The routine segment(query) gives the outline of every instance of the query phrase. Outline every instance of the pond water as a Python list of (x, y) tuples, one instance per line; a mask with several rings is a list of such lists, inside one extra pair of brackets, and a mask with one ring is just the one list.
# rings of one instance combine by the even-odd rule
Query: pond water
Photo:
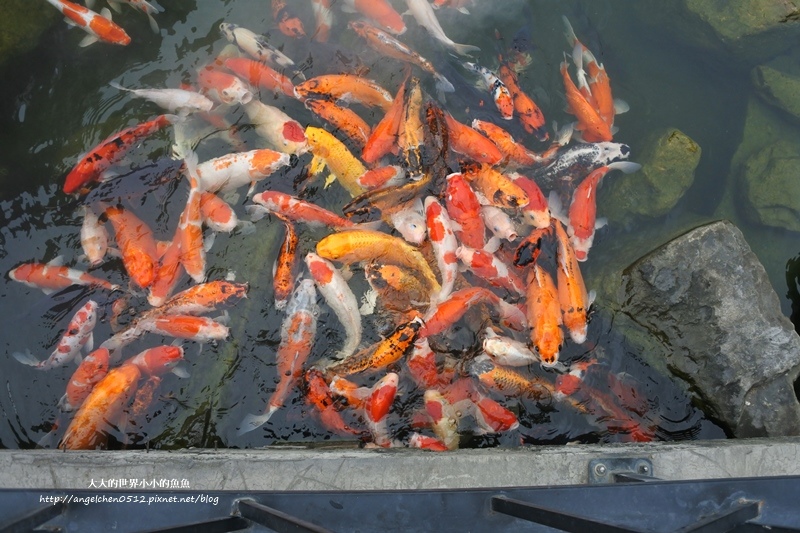
[[(174, 0), (157, 17), (162, 31), (151, 33), (145, 16), (128, 9), (113, 18), (127, 29), (134, 42), (125, 48), (99, 43), (79, 49), (82, 32), (57, 22), (33, 52), (7, 63), (0, 93), (0, 273), (26, 262), (45, 262), (62, 255), (66, 264), (80, 268), (80, 202), (60, 192), (64, 177), (83, 153), (117, 130), (156, 117), (158, 107), (108, 86), (113, 81), (130, 88), (175, 87), (196, 81), (196, 72), (228, 44), (218, 30), (220, 22), (233, 22), (265, 35), (305, 68), (307, 77), (334, 72), (365, 72), (394, 93), (401, 78), (401, 63), (381, 57), (346, 27), (354, 16), (333, 8), (336, 19), (329, 44), (288, 38), (276, 30), (266, 1), (199, 2)], [(549, 122), (568, 123), (559, 66), (567, 49), (561, 16), (568, 16), (580, 38), (606, 64), (615, 94), (629, 103), (631, 111), (618, 117), (615, 141), (630, 144), (634, 162), (649, 134), (667, 128), (679, 128), (703, 149), (693, 186), (667, 216), (627, 224), (612, 224), (600, 232), (588, 261), (582, 264), (588, 287), (599, 287), (623, 267), (675, 235), (705, 221), (736, 216), (728, 179), (732, 158), (740, 143), (748, 104), (754, 96), (748, 68), (703, 55), (675, 40), (669, 26), (681, 20), (646, 25), (630, 2), (510, 1), (491, 3), (479, 0), (469, 16), (452, 10), (436, 11), (446, 32), (454, 41), (480, 46), (475, 61), (494, 69), (499, 51), (512, 42), (527, 42), (533, 63), (521, 76), (522, 87), (537, 100)], [(261, 412), (276, 384), (275, 356), (283, 314), (272, 303), (272, 266), (285, 231), (279, 221), (269, 217), (255, 224), (255, 231), (218, 235), (208, 258), (208, 279), (222, 279), (229, 275), (251, 284), (248, 298), (228, 307), (231, 338), (202, 346), (184, 341), (189, 379), (166, 375), (145, 420), (128, 433), (113, 428), (108, 447), (240, 447), (333, 441), (356, 445), (356, 439), (337, 436), (325, 429), (297, 391), (263, 428), (238, 437), (235, 429), (246, 414)], [(0, 448), (53, 446), (67, 422), (56, 407), (73, 367), (42, 372), (19, 364), (9, 354), (29, 350), (41, 359), (53, 351), (76, 307), (91, 297), (102, 306), (94, 344), (111, 336), (110, 307), (120, 294), (77, 287), (51, 296), (7, 279), (0, 285), (0, 370), (5, 390), (0, 395)], [(659, 439), (724, 438), (724, 432), (693, 405), (680, 386), (654, 368), (614, 327), (616, 311), (607, 291), (601, 290), (585, 345), (568, 345), (561, 357), (567, 362), (597, 359), (583, 384), (587, 395), (605, 396)], [(113, 193), (165, 240), (172, 236), (189, 190), (183, 180), (168, 179), (178, 167), (169, 159), (172, 135), (165, 130), (144, 141), (120, 166), (120, 187)], [(566, 404), (494, 397), (520, 417), (520, 430), (497, 435), (480, 435), (465, 426), (460, 444), (464, 447), (629, 440), (629, 433), (611, 428), (604, 416), (585, 416)], [(498, 121), (489, 97), (474, 87), (474, 79), (408, 16), (408, 31), (400, 38), (432, 61), (457, 89), (440, 104), (464, 122), (477, 118)], [(735, 219), (766, 268), (788, 316), (793, 304), (787, 293), (786, 263), (800, 252), (795, 232), (760, 227)], [(409, 436), (423, 393), (404, 375), (388, 422), (392, 437), (401, 441)], [(336, 318), (320, 299), (322, 313), (310, 362), (339, 348), (345, 337)], [(305, 189), (304, 198), (337, 211), (350, 197), (337, 183), (325, 190), (320, 178)], [(264, 93), (260, 99), (283, 110), (305, 126), (323, 124), (297, 101)], [(295, 167), (275, 174), (257, 187), (293, 192), (293, 182), (311, 158), (306, 154)], [(128, 281), (121, 260), (112, 259), (91, 273), (127, 287)], [(454, 351), (476, 344), (475, 334), (464, 321), (443, 344)], [(222, 139), (210, 138), (197, 147), (201, 162), (233, 150)], [(375, 316), (364, 318), (365, 344), (379, 339), (387, 325)], [(301, 258), (327, 232), (300, 226)], [(149, 335), (125, 349), (124, 357), (172, 339)], [(308, 28), (314, 28), (310, 2), (291, 2)], [(243, 128), (240, 135), (249, 149), (260, 146), (254, 132)], [(383, 114), (353, 106), (369, 124), (375, 124)], [(367, 288), (357, 267), (351, 285), (358, 296)], [(139, 179), (167, 175), (166, 183), (148, 188)], [(148, 308), (145, 298), (133, 295), (129, 305), (138, 312)], [(244, 219), (246, 203), (243, 189), (234, 209)], [(424, 91), (437, 99), (430, 76), (422, 76)], [(245, 125), (242, 112), (234, 107), (226, 116)], [(516, 122), (503, 125), (520, 137), (524, 132)], [(535, 151), (545, 147), (528, 136), (524, 141)], [(345, 414), (354, 426), (361, 423), (357, 414)], [(556, 374), (531, 368), (552, 381)], [(46, 437), (56, 421), (56, 439)], [(378, 376), (359, 380), (370, 385)]]

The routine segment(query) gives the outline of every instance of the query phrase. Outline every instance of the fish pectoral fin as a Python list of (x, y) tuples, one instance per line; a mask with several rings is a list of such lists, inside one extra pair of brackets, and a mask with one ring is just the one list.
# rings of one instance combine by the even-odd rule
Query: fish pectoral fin
[(212, 231), (203, 239), (203, 249), (205, 253), (209, 252), (213, 245), (215, 241), (216, 235), (216, 233)]
[(499, 237), (493, 236), (484, 244), (483, 250), (489, 253), (494, 253), (501, 247), (502, 241)]
[(70, 19), (65, 17), (64, 20), (66, 24), (70, 27), (78, 27), (78, 26), (74, 21)]
[(456, 9), (458, 10), (457, 11), (461, 12), (461, 13), (466, 15), (470, 15), (470, 11), (465, 7), (460, 7)]
[(595, 229), (600, 229), (604, 227), (608, 224), (608, 222), (607, 218), (603, 217), (599, 218), (597, 218), (595, 224)]
[(157, 22), (156, 21), (152, 14), (148, 13), (148, 15), (150, 26), (152, 31), (157, 34), (160, 33), (160, 29)]
[[(88, 354), (92, 352), (94, 347), (94, 341), (93, 332), (89, 332), (88, 338), (85, 344), (84, 345), (84, 350), (86, 354)], [(79, 355), (76, 359), (80, 359)]]
[(14, 352), (11, 354), (14, 359), (23, 364), (30, 366), (38, 366), (41, 362), (33, 356), (30, 351), (26, 349), (25, 353), (18, 352)]
[(240, 426), (237, 430), (237, 436), (243, 435), (260, 427), (268, 422), (272, 415), (278, 408), (271, 405), (263, 415), (256, 415), (250, 414), (246, 415), (240, 424)]
[(615, 98), (614, 101), (614, 114), (622, 114), (627, 112), (631, 109), (628, 103), (621, 99)]
[(365, 291), (361, 299), (362, 304), (360, 308), (359, 307), (359, 312), (362, 316), (366, 316), (374, 313), (377, 300), (378, 294), (375, 290), (370, 288), (369, 290)]
[(54, 258), (47, 263), (48, 266), (54, 266), (59, 267), (64, 265), (64, 257), (63, 255), (59, 255)]
[(324, 183), (323, 188), (326, 189), (334, 182), (336, 181), (336, 177), (335, 175), (331, 173), (326, 178)]
[(172, 373), (178, 377), (184, 379), (190, 378), (191, 377), (189, 372), (184, 368), (180, 366), (176, 366), (171, 370), (171, 374)]

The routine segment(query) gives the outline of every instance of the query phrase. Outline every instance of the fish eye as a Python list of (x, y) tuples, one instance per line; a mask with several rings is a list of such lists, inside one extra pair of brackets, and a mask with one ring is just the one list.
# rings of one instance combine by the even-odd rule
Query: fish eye
[(70, 335), (76, 335), (80, 332), (79, 328), (73, 328), (69, 330), (68, 330), (67, 334)]
[(535, 352), (539, 353), (540, 351), (539, 347), (535, 345), (534, 348)]

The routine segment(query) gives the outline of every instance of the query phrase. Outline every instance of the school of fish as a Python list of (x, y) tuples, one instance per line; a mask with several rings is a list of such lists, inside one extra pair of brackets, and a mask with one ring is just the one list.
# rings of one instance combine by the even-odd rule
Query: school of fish
[[(622, 441), (654, 440), (656, 429), (616, 396), (613, 375), (608, 390), (587, 389), (583, 380), (587, 371), (603, 372), (591, 355), (565, 362), (560, 356), (566, 343), (587, 344), (594, 292), (587, 289), (581, 272), (603, 220), (597, 218), (596, 191), (610, 171), (635, 172), (628, 145), (615, 142), (615, 119), (628, 105), (613, 97), (609, 74), (564, 18), (567, 48), (559, 68), (571, 123), (555, 132), (548, 129), (544, 113), (518, 76), (529, 65), (510, 49), (492, 56), (476, 47), (449, 39), (436, 11), (448, 6), (469, 17), (470, 2), (434, 0), (313, 0), (301, 10), (299, 1), (272, 0), (264, 5), (280, 35), (261, 36), (266, 29), (225, 21), (218, 26), (222, 52), (198, 67), (189, 84), (171, 88), (126, 87), (110, 81), (122, 94), (148, 100), (164, 114), (114, 133), (79, 157), (63, 182), (63, 194), (79, 199), (83, 222), (79, 236), (87, 266), (94, 269), (112, 255), (120, 258), (130, 283), (121, 287), (57, 260), (25, 262), (8, 273), (10, 279), (50, 293), (79, 283), (113, 296), (112, 325), (120, 313), (137, 308), (132, 318), (96, 346), (93, 331), (99, 312), (96, 300), (83, 301), (47, 360), (16, 352), (14, 358), (41, 371), (55, 372), (73, 362), (77, 364), (59, 406), (63, 414), (54, 426), (61, 449), (105, 448), (110, 434), (147, 410), (166, 372), (186, 378), (184, 342), (225, 342), (229, 335), (224, 309), (258, 290), (283, 317), (278, 348), (267, 356), (277, 368), (276, 382), (248, 391), (262, 400), (260, 409), (230, 421), (238, 436), (270, 424), (292, 398), (305, 398), (305, 412), (332, 434), (359, 438), (370, 446), (455, 450), (465, 434), (512, 433), (521, 426), (509, 399), (573, 409), (600, 430), (618, 433)], [(169, 130), (185, 184), (170, 199), (182, 206), (167, 235), (157, 235), (132, 204), (108, 204), (90, 193), (101, 185), (114, 187), (128, 177), (114, 174), (116, 164), (135, 155), (140, 142)], [(227, 279), (208, 280), (207, 258), (216, 232), (261, 231), (269, 224), (284, 228), (284, 240), (275, 250), (271, 287), (254, 287)], [(379, 84), (362, 67), (346, 72), (327, 72), (325, 64), (303, 65), (283, 53), (280, 40), (314, 41), (334, 48), (339, 37), (360, 42), (364, 51), (393, 64), (401, 75)], [(132, 40), (104, 8), (100, 13), (66, 0), (46, 0), (87, 33), (80, 47), (98, 41), (126, 46)], [(460, 90), (441, 71), (462, 73), (482, 90), (488, 103), (479, 121), (465, 109), (447, 108), (447, 94)], [(424, 28), (450, 64), (448, 69), (420, 55), (404, 37), (408, 23)], [(199, 161), (203, 127), (222, 133), (233, 150)], [(347, 203), (319, 205), (306, 199), (308, 188), (341, 189)], [(325, 319), (341, 328), (342, 345), (330, 347), (318, 332), (321, 313), (330, 310)], [(243, 144), (230, 120), (237, 114), (254, 129), (259, 147)], [(123, 2), (145, 13), (157, 33), (156, 15), (162, 10), (145, 1), (108, 1), (115, 11)], [(401, 396), (420, 398), (415, 413), (395, 409)], [(465, 327), (471, 340), (465, 350), (448, 350)], [(136, 354), (128, 353), (129, 344), (151, 338), (153, 346)], [(290, 169), (303, 168), (300, 183), (282, 179)], [(286, 102), (302, 102), (301, 112), (288, 116)]]

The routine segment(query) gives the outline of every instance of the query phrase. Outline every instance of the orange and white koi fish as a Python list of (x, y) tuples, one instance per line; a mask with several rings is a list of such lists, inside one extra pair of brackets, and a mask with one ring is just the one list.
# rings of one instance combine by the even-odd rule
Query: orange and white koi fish
[(406, 27), (401, 16), (391, 5), (387, 0), (344, 0), (342, 8), (345, 11), (355, 12), (357, 11), (386, 30), (396, 35), (401, 35), (406, 31)]
[(193, 286), (177, 294), (168, 300), (160, 309), (144, 313), (142, 317), (161, 315), (198, 315), (212, 312), (219, 306), (235, 298), (246, 298), (249, 287), (247, 283), (237, 283), (221, 280), (216, 280)]
[(509, 91), (513, 99), (514, 107), (516, 113), (520, 121), (527, 132), (534, 135), (541, 142), (547, 141), (549, 137), (544, 116), (538, 105), (520, 88), (516, 74), (510, 66), (504, 63), (500, 65), (497, 74), (500, 79), (505, 85)]
[(378, 258), (384, 263), (406, 267), (419, 274), (431, 292), (438, 292), (441, 288), (423, 255), (418, 250), (401, 239), (378, 231), (355, 229), (350, 229), (327, 236), (318, 242), (316, 248), (316, 253), (322, 257), (334, 261), (339, 261), (348, 264), (365, 261), (371, 261)]
[(358, 435), (359, 432), (350, 427), (343, 419), (340, 412), (336, 409), (334, 400), (331, 394), (331, 389), (325, 381), (322, 374), (319, 370), (311, 368), (305, 373), (305, 382), (307, 391), (305, 396), (307, 402), (315, 407), (323, 426), (327, 429), (341, 435)]
[(539, 357), (530, 350), (525, 343), (520, 342), (509, 337), (496, 334), (491, 328), (487, 328), (484, 337), (482, 345), (485, 353), (489, 355), (495, 362), (503, 366), (526, 366), (540, 362)]
[[(287, 96), (294, 98), (298, 97), (293, 84), (289, 78), (284, 75), (261, 63), (247, 58), (242, 58), (232, 57), (224, 60), (223, 65), (231, 71), (245, 80), (253, 87), (261, 87), (273, 92), (281, 92)], [(248, 102), (240, 102), (246, 105)]]
[(108, 249), (108, 242), (109, 236), (104, 224), (101, 223), (91, 207), (83, 205), (83, 221), (80, 234), (82, 248), (91, 268), (102, 263)]
[(183, 360), (184, 352), (183, 348), (179, 346), (168, 345), (164, 345), (145, 350), (126, 361), (126, 363), (135, 365), (140, 369), (143, 374), (155, 376), (171, 372), (175, 374), (179, 377), (188, 377), (188, 373), (176, 366)]
[(430, 389), (440, 386), (440, 378), (435, 359), (435, 355), (430, 346), (427, 338), (421, 338), (415, 341), (413, 349), (406, 362), (412, 378), (419, 388)]
[(514, 106), (513, 99), (510, 92), (503, 82), (499, 79), (495, 73), (485, 67), (469, 62), (464, 62), (463, 65), (469, 70), (480, 76), (486, 88), (490, 93), (497, 108), (504, 120), (512, 120), (514, 112)]
[(499, 316), (502, 325), (520, 331), (527, 327), (527, 322), (522, 311), (515, 306), (504, 301), (487, 289), (480, 287), (469, 287), (452, 293), (449, 298), (430, 308), (424, 317), (425, 323), (419, 334), (419, 338), (426, 338), (440, 333), (448, 329), (459, 320), (472, 307), (480, 303), (492, 305)]
[(230, 233), (235, 229), (238, 223), (238, 217), (229, 204), (214, 193), (206, 192), (202, 192), (200, 199), (200, 209), (203, 222), (206, 226), (216, 232)]
[(440, 292), (434, 296), (434, 300), (441, 302), (447, 299), (452, 292), (458, 273), (458, 259), (455, 253), (459, 243), (455, 235), (453, 222), (446, 211), (434, 196), (428, 196), (424, 204), (428, 236), (433, 248), (442, 280)]
[(304, 372), (303, 368), (311, 351), (316, 333), (319, 310), (316, 301), (316, 293), (312, 279), (302, 279), (294, 292), (286, 310), (286, 315), (281, 328), (281, 342), (276, 354), (279, 383), (270, 398), (265, 412), (260, 415), (249, 414), (242, 420), (238, 433), (240, 435), (256, 429), (266, 423), (277, 410), (284, 404), (292, 390), (300, 381)]
[(218, 322), (209, 318), (183, 315), (164, 315), (141, 320), (136, 323), (136, 329), (140, 333), (147, 332), (204, 343), (213, 340), (225, 340), (229, 335), (229, 328)]
[[(198, 83), (202, 92), (213, 100), (223, 104), (230, 105), (236, 103), (244, 105), (253, 100), (253, 94), (250, 88), (239, 78), (210, 65), (200, 69), (198, 73)], [(230, 68), (227, 63), (230, 60), (225, 60), (225, 66)], [(249, 61), (243, 58), (235, 58)]]
[(367, 398), (364, 405), (364, 411), (367, 424), (373, 439), (373, 443), (380, 447), (389, 447), (392, 443), (387, 429), (386, 419), (396, 395), (399, 381), (399, 376), (395, 373), (389, 372), (375, 384), (370, 395)]
[(206, 275), (205, 271), (206, 261), (202, 230), (202, 218), (200, 206), (201, 192), (199, 185), (200, 181), (196, 161), (196, 155), (192, 152), (185, 160), (190, 183), (190, 193), (185, 207), (180, 217), (177, 233), (179, 238), (181, 254), (180, 262), (189, 276), (197, 283), (202, 283), (205, 279)]
[(41, 361), (37, 360), (29, 353), (13, 353), (12, 356), (20, 362), (27, 365), (32, 366), (40, 370), (47, 370), (65, 365), (80, 355), (80, 350), (84, 348), (91, 353), (93, 346), (93, 330), (96, 324), (97, 312), (97, 303), (91, 300), (81, 307), (72, 318), (69, 323), (66, 331), (53, 352), (47, 360)]
[(391, 107), (393, 99), (390, 93), (373, 80), (350, 74), (329, 74), (312, 78), (294, 87), (302, 100), (314, 96), (331, 98), (343, 101), (347, 103), (357, 103), (371, 107), (379, 107), (385, 111)]
[(152, 232), (148, 225), (131, 212), (119, 206), (115, 207), (106, 208), (105, 213), (114, 228), (116, 241), (120, 250), (125, 268), (133, 281), (142, 288), (148, 288), (154, 280), (157, 263), (157, 256), (156, 245)]
[(459, 228), (454, 228), (460, 242), (465, 245), (477, 249), (483, 248), (485, 241), (485, 227), (480, 214), (480, 202), (472, 189), (462, 174), (456, 173), (447, 176), (447, 180), (445, 201), (448, 215)]
[(292, 8), (288, 5), (286, 0), (272, 0), (271, 6), (273, 18), (279, 29), (284, 35), (295, 38), (301, 38), (306, 36), (303, 24)]
[(132, 40), (122, 28), (111, 21), (111, 13), (106, 7), (99, 14), (81, 5), (65, 0), (46, 0), (63, 14), (69, 24), (79, 27), (89, 34), (80, 42), (79, 46), (84, 47), (90, 45), (99, 40), (113, 44), (122, 45), (128, 45)]
[(385, 32), (362, 21), (351, 21), (348, 26), (367, 41), (368, 45), (380, 53), (407, 63), (414, 64), (435, 78), (437, 89), (442, 92), (454, 92), (455, 88), (444, 76), (437, 72), (429, 61), (407, 46)]
[(303, 128), (300, 124), (278, 108), (264, 104), (257, 100), (253, 100), (244, 106), (245, 111), (259, 136), (267, 141), (270, 148), (286, 153), (299, 155), (305, 153), (309, 147)]
[(251, 215), (253, 221), (260, 220), (265, 214), (278, 213), (295, 222), (302, 222), (314, 226), (327, 226), (335, 229), (352, 228), (356, 225), (349, 220), (316, 205), (287, 194), (275, 191), (264, 191), (253, 196), (252, 200), (258, 205), (246, 208)]
[(522, 207), (521, 211), (523, 219), (527, 224), (540, 229), (550, 227), (551, 222), (550, 217), (549, 204), (542, 191), (535, 181), (518, 173), (511, 172), (506, 175), (518, 186), (525, 192), (529, 200), (528, 204)]
[(93, 276), (85, 272), (62, 266), (63, 258), (60, 256), (47, 263), (25, 263), (9, 271), (8, 275), (11, 280), (23, 283), (28, 286), (42, 290), (46, 295), (73, 285), (98, 286), (113, 291), (121, 290), (119, 286)]
[(367, 171), (364, 166), (348, 149), (345, 145), (330, 133), (324, 129), (308, 126), (305, 131), (314, 159), (311, 164), (311, 173), (315, 174), (321, 171), (322, 165), (327, 166), (334, 178), (355, 198), (366, 190), (358, 184), (357, 179)]
[(514, 140), (513, 136), (506, 130), (492, 123), (475, 119), (472, 123), (472, 128), (478, 131), (491, 140), (497, 147), (509, 162), (519, 166), (531, 166), (551, 159), (555, 154), (559, 147), (557, 144), (540, 155), (529, 150), (521, 144)]
[(368, 140), (371, 132), (369, 125), (359, 116), (354, 112), (348, 108), (340, 106), (330, 101), (321, 99), (305, 100), (305, 106), (314, 113), (321, 118), (332, 125), (336, 129), (333, 131), (339, 131), (360, 148), (363, 148)]
[(578, 123), (576, 129), (582, 132), (584, 136), (584, 140), (594, 142), (604, 142), (611, 141), (613, 137), (610, 126), (605, 122), (598, 112), (575, 85), (570, 76), (568, 70), (568, 65), (566, 59), (561, 64), (561, 69), (562, 77), (565, 88), (567, 104), (570, 112), (576, 116)]
[(298, 235), (291, 220), (278, 214), (273, 214), (283, 222), (286, 231), (281, 247), (272, 268), (273, 280), (273, 289), (276, 309), (283, 310), (286, 306), (291, 295), (294, 286), (297, 257)]
[(473, 400), (475, 407), (471, 412), (479, 428), (478, 434), (495, 433), (500, 433), (516, 430), (519, 426), (519, 422), (517, 416), (511, 411), (507, 409), (497, 402), (476, 390), (473, 396)]
[(80, 407), (91, 392), (94, 386), (105, 377), (109, 369), (109, 351), (105, 348), (98, 348), (85, 357), (78, 367), (69, 379), (65, 393), (59, 401), (58, 406), (62, 412), (70, 412)]
[(513, 294), (515, 293), (520, 296), (525, 295), (525, 286), (520, 277), (498, 258), (495, 255), (484, 250), (475, 249), (462, 245), (457, 248), (456, 255), (463, 264), (472, 272), (477, 276), (494, 286), (502, 288)]
[(328, 41), (330, 35), (330, 31), (333, 23), (333, 14), (331, 8), (331, 0), (311, 0), (312, 8), (315, 18), (316, 27), (312, 39), (318, 42), (324, 43)]
[(561, 222), (556, 222), (556, 235), (558, 243), (558, 297), (563, 315), (563, 322), (574, 342), (581, 344), (586, 340), (589, 311), (595, 297), (594, 290), (588, 295), (575, 253)]
[(483, 197), (487, 200), (488, 204), (509, 209), (516, 209), (526, 206), (529, 202), (529, 198), (523, 189), (507, 176), (495, 169), (490, 165), (484, 163), (480, 166), (471, 164), (462, 165), (462, 172), (464, 176)]
[(408, 322), (400, 325), (388, 336), (374, 345), (361, 350), (345, 359), (329, 365), (323, 370), (329, 376), (337, 375), (346, 376), (367, 371), (374, 371), (382, 369), (402, 359), (411, 349), (422, 326), (422, 319), (416, 318)]
[(294, 61), (279, 50), (268, 43), (263, 37), (256, 34), (250, 30), (235, 24), (224, 22), (220, 24), (219, 29), (229, 42), (235, 45), (241, 50), (256, 60), (265, 62), (280, 70), (290, 69), (299, 79), (305, 79), (304, 75), (298, 70)]
[(477, 52), (481, 50), (476, 46), (456, 43), (446, 36), (428, 0), (406, 0), (406, 4), (410, 12), (420, 26), (424, 27), (434, 38), (448, 48), (461, 55), (470, 55), (471, 52)]
[(464, 155), (473, 160), (479, 163), (485, 163), (491, 165), (495, 165), (503, 160), (503, 155), (494, 143), (472, 128), (454, 119), (449, 113), (445, 113), (449, 136), (450, 148), (457, 153)]
[(458, 433), (458, 423), (459, 417), (457, 411), (447, 399), (438, 391), (434, 389), (425, 390), (424, 397), (425, 410), (432, 420), (432, 428), (438, 439), (445, 445), (448, 450), (454, 450), (458, 448), (460, 436)]
[(366, 143), (362, 152), (362, 159), (368, 164), (372, 165), (397, 146), (399, 129), (402, 123), (406, 89), (408, 82), (409, 74), (406, 79), (400, 86), (389, 108), (382, 119), (373, 129)]
[(182, 116), (190, 113), (201, 112), (209, 112), (215, 103), (202, 94), (182, 89), (134, 89), (126, 88), (112, 81), (109, 85), (119, 90), (130, 92), (137, 98), (142, 98), (150, 101), (168, 111)]
[(449, 451), (448, 447), (441, 441), (437, 438), (421, 434), (416, 432), (412, 432), (407, 445), (412, 448), (416, 448), (433, 451)]
[(374, 190), (387, 187), (397, 186), (404, 182), (406, 175), (405, 171), (399, 165), (390, 165), (369, 170), (357, 179), (357, 183), (366, 190)]
[(278, 152), (268, 149), (257, 149), (252, 151), (234, 153), (215, 158), (197, 165), (196, 171), (200, 190), (211, 192), (224, 192), (233, 191), (240, 187), (263, 179), (283, 167), (290, 165), (291, 159), (289, 154)]
[(342, 348), (337, 356), (338, 359), (343, 359), (353, 354), (360, 344), (362, 335), (362, 322), (357, 299), (338, 269), (331, 263), (310, 251), (305, 258), (305, 262), (317, 288), (336, 315), (345, 330), (346, 339)]
[(553, 366), (558, 362), (558, 358), (563, 342), (563, 334), (561, 329), (562, 319), (561, 309), (559, 305), (559, 294), (551, 276), (540, 265), (535, 264), (528, 275), (527, 300), (527, 312), (528, 320), (531, 326), (531, 344), (545, 366)]
[(496, 238), (512, 242), (518, 238), (518, 234), (514, 223), (509, 215), (501, 209), (491, 205), (481, 205), (481, 215), (487, 228), (493, 233)]
[(542, 379), (525, 375), (517, 371), (494, 364), (488, 356), (482, 355), (473, 360), (469, 368), (470, 374), (477, 378), (483, 385), (504, 395), (513, 397), (524, 396), (539, 401), (543, 399), (548, 401), (552, 400), (554, 389), (550, 383)]
[(177, 228), (172, 241), (164, 253), (159, 260), (154, 279), (148, 290), (148, 303), (154, 307), (160, 307), (167, 301), (184, 271), (181, 261), (182, 254), (181, 247), (180, 228)]
[(137, 145), (144, 139), (159, 130), (179, 120), (175, 115), (161, 115), (155, 119), (142, 123), (115, 133), (108, 137), (85, 155), (66, 177), (63, 191), (68, 194), (83, 192), (85, 187), (92, 182), (101, 180), (103, 173), (115, 163), (122, 159), (131, 148)]

